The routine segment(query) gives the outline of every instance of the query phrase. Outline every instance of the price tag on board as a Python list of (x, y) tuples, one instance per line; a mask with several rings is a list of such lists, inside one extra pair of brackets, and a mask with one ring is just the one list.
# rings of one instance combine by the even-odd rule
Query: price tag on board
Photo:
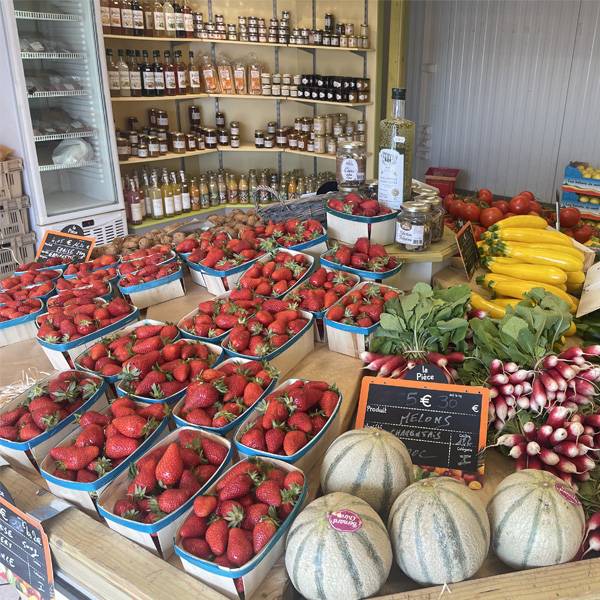
[(23, 597), (45, 600), (52, 600), (55, 596), (52, 564), (48, 539), (40, 522), (17, 508), (4, 497), (0, 495), (0, 582), (5, 582), (13, 584)]
[(469, 280), (472, 278), (479, 265), (479, 252), (471, 222), (467, 222), (456, 234), (456, 239), (459, 252)]
[(472, 481), (476, 479), (482, 483), (484, 468), (483, 453), (486, 443), (488, 417), (489, 390), (482, 387), (471, 387), (426, 381), (405, 380), (371, 377), (364, 377), (362, 382), (356, 424), (356, 428), (375, 427), (389, 431), (404, 442), (414, 463), (427, 469), (443, 472)]
[(36, 259), (43, 260), (53, 257), (64, 258), (69, 258), (73, 261), (81, 262), (89, 260), (95, 244), (95, 238), (71, 234), (69, 233), (49, 230), (45, 233), (37, 253)]

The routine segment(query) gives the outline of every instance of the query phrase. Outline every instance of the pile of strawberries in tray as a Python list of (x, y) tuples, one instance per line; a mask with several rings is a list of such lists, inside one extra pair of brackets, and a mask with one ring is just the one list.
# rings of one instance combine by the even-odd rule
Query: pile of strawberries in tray
[(115, 400), (107, 410), (102, 412), (88, 411), (82, 414), (79, 421), (80, 431), (68, 444), (62, 444), (51, 449), (48, 453), (54, 462), (50, 470), (46, 469), (51, 475), (66, 480), (89, 483), (94, 481), (109, 472), (134, 453), (149, 435), (154, 431), (166, 414), (163, 405), (138, 405), (126, 396)]
[(234, 326), (227, 337), (223, 342), (223, 346), (239, 354), (249, 356), (265, 356), (282, 346), (303, 330), (308, 323), (307, 319), (303, 317), (297, 309), (289, 307), (289, 303), (279, 299), (267, 298), (263, 301), (261, 309), (244, 323)]
[(16, 268), (16, 272), (31, 271), (36, 271), (38, 270), (65, 264), (71, 263), (72, 259), (68, 257), (52, 257), (42, 261), (35, 261), (24, 263), (19, 264)]
[(12, 441), (22, 442), (31, 440), (47, 430), (56, 426), (66, 417), (75, 411), (87, 400), (95, 394), (101, 383), (100, 378), (78, 371), (69, 370), (62, 372), (46, 381), (33, 386), (27, 393), (27, 398), (17, 407), (8, 411), (0, 412), (0, 437)]
[(137, 272), (146, 267), (158, 265), (173, 258), (173, 254), (169, 245), (156, 245), (151, 248), (138, 250), (135, 252), (122, 256), (122, 261), (118, 268), (118, 272), (121, 277)]
[(62, 278), (56, 281), (56, 286), (58, 290), (65, 290), (88, 285), (94, 284), (97, 282), (106, 282), (118, 276), (118, 273), (116, 267), (108, 267), (110, 268), (101, 269), (66, 279)]
[(178, 326), (183, 331), (200, 337), (213, 338), (220, 336), (236, 325), (241, 324), (251, 315), (257, 311), (264, 299), (248, 289), (235, 289), (230, 291), (227, 297), (218, 297), (212, 300), (200, 302), (196, 314), (181, 321)]
[[(193, 511), (181, 526), (179, 533), (180, 545), (184, 550), (201, 559), (212, 561), (221, 567), (230, 568), (241, 567), (261, 551), (273, 537), (282, 523), (291, 512), (301, 495), (304, 485), (304, 475), (296, 470), (288, 472), (262, 460), (246, 460), (236, 464), (223, 475), (216, 484), (214, 494), (198, 496), (194, 501)], [(236, 588), (241, 581), (236, 580)]]
[(370, 327), (380, 321), (380, 316), (383, 311), (385, 302), (400, 295), (398, 291), (386, 286), (368, 283), (364, 283), (361, 287), (351, 291), (346, 296), (341, 299), (340, 303), (333, 306), (326, 312), (326, 318), (332, 321), (360, 327)]
[(357, 216), (372, 217), (389, 214), (392, 212), (389, 208), (381, 204), (375, 199), (365, 198), (354, 192), (349, 192), (342, 198), (332, 198), (327, 203), (328, 208), (343, 213)]
[(77, 358), (77, 364), (86, 369), (108, 377), (120, 374), (123, 368), (134, 356), (161, 349), (172, 342), (178, 333), (177, 326), (166, 324), (143, 324), (126, 333), (117, 332), (102, 339), (93, 345), (83, 354)]
[(273, 240), (279, 245), (288, 248), (314, 239), (326, 233), (321, 223), (314, 219), (301, 220), (293, 218), (280, 222), (276, 223), (269, 221), (265, 228), (264, 236)]
[(137, 350), (133, 356), (124, 361), (119, 386), (123, 390), (130, 395), (158, 400), (166, 399), (184, 389), (204, 370), (212, 366), (217, 359), (217, 355), (204, 343), (187, 340), (180, 340), (163, 345), (163, 341), (155, 336), (141, 341), (136, 344)]
[[(52, 297), (48, 301), (48, 306), (63, 306), (68, 303), (73, 303), (74, 299), (85, 297), (91, 301), (94, 298), (98, 298), (107, 295), (111, 290), (108, 283), (101, 280), (93, 280), (88, 283), (81, 283), (77, 286), (67, 287), (60, 289), (57, 295)], [(64, 282), (68, 280), (59, 280), (58, 283)], [(76, 279), (70, 281), (80, 281)]]
[(117, 257), (110, 255), (102, 255), (91, 261), (78, 263), (73, 263), (67, 266), (64, 272), (64, 275), (73, 275), (82, 276), (98, 270), (105, 269), (113, 265), (117, 262)]
[(275, 374), (269, 367), (258, 361), (243, 362), (238, 365), (234, 359), (226, 362), (214, 369), (206, 369), (189, 385), (180, 407), (175, 408), (177, 416), (183, 419), (192, 425), (217, 428), (223, 428), (236, 419), (256, 402), (270, 384)]
[(300, 280), (307, 272), (311, 268), (312, 264), (307, 256), (303, 254), (294, 254), (285, 250), (277, 250), (266, 261), (258, 261), (252, 265), (244, 272), (239, 281), (238, 287), (252, 290), (257, 294), (265, 296), (280, 296), (284, 294)]
[(119, 321), (136, 309), (120, 297), (106, 302), (98, 298), (92, 299), (86, 296), (75, 298), (73, 303), (65, 303), (65, 306), (48, 306), (48, 312), (38, 318), (39, 328), (37, 334), (38, 338), (54, 344), (69, 342), (85, 336)]
[(6, 290), (0, 291), (0, 303), (3, 303), (13, 301), (22, 301), (31, 298), (38, 298), (46, 295), (53, 291), (55, 286), (53, 280), (48, 280), (43, 283), (25, 286), (26, 285), (17, 285)]
[(249, 421), (236, 436), (240, 444), (255, 450), (291, 457), (309, 443), (311, 439), (323, 429), (334, 412), (340, 398), (337, 388), (323, 381), (312, 381), (296, 380), (268, 395), (257, 407), (258, 417)]
[(336, 244), (323, 258), (338, 264), (361, 270), (375, 272), (383, 272), (391, 270), (397, 267), (399, 263), (396, 258), (389, 255), (382, 244), (373, 244), (366, 238), (358, 238), (353, 246), (349, 246), (341, 244)]
[(176, 261), (164, 264), (149, 264), (136, 271), (128, 273), (121, 278), (119, 282), (119, 287), (125, 288), (161, 279), (180, 270), (180, 266), (179, 262)]
[(328, 270), (324, 267), (320, 267), (309, 276), (307, 280), (302, 283), (285, 297), (286, 301), (296, 304), (298, 308), (312, 312), (320, 312), (330, 307), (352, 288), (359, 280), (358, 276), (342, 271), (338, 271)]
[(27, 271), (20, 275), (13, 275), (0, 281), (0, 288), (5, 291), (9, 291), (26, 288), (24, 287), (44, 284), (50, 284), (50, 290), (53, 285), (53, 280), (57, 279), (61, 275), (61, 271), (57, 270), (47, 270), (39, 271), (34, 270), (30, 271)]
[(4, 322), (20, 318), (38, 311), (43, 307), (43, 303), (40, 299), (34, 298), (16, 301), (11, 300), (9, 301), (3, 301), (0, 305), (0, 322)]
[(197, 263), (207, 268), (219, 271), (226, 271), (253, 260), (264, 253), (260, 246), (260, 240), (256, 239), (252, 231), (252, 235), (246, 235), (243, 239), (231, 238), (222, 246), (211, 246), (207, 251), (200, 248), (193, 251), (188, 258), (188, 262)]
[(130, 470), (130, 481), (126, 494), (115, 502), (112, 511), (115, 515), (131, 520), (146, 523), (155, 523), (168, 514), (174, 512), (199, 491), (204, 484), (211, 478), (227, 458), (228, 448), (224, 442), (217, 441), (198, 431), (183, 429), (178, 432), (177, 441), (159, 446), (146, 454), (136, 462)]
[(192, 262), (198, 262), (203, 259), (211, 248), (225, 248), (232, 239), (242, 239), (254, 246), (258, 236), (265, 228), (249, 227), (243, 228), (237, 237), (234, 237), (228, 233), (222, 230), (207, 229), (198, 233), (193, 237), (189, 237), (178, 244), (175, 248), (176, 252), (184, 254), (193, 253), (188, 259)]

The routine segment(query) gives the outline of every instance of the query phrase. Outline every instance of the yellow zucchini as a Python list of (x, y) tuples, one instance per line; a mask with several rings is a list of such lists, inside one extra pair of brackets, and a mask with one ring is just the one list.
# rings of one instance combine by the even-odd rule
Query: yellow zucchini
[(567, 284), (583, 284), (585, 281), (585, 273), (582, 272), (584, 271), (576, 271), (574, 272), (568, 272), (567, 275)]
[(483, 310), (487, 312), (492, 318), (501, 318), (505, 316), (506, 309), (485, 298), (475, 292), (471, 292), (471, 304), (474, 309)]
[(493, 273), (506, 275), (520, 279), (527, 280), (536, 281), (558, 285), (564, 284), (567, 280), (567, 276), (565, 272), (557, 267), (549, 266), (536, 265), (524, 263), (504, 264), (493, 259), (488, 262), (487, 268)]
[(570, 327), (565, 331), (563, 335), (567, 337), (569, 337), (575, 335), (577, 331), (577, 329), (576, 325), (574, 321), (572, 321)]
[(583, 284), (571, 284), (567, 282), (566, 287), (566, 288), (568, 292), (577, 296), (580, 296), (583, 288)]
[(516, 216), (509, 217), (497, 222), (491, 226), (491, 230), (515, 228), (525, 228), (546, 229), (548, 226), (548, 222), (541, 217), (532, 215), (514, 215)]
[(546, 230), (530, 228), (509, 228), (500, 230), (494, 233), (497, 238), (503, 241), (508, 241), (523, 242), (527, 243), (532, 242), (540, 243), (541, 242), (570, 247), (572, 246), (572, 239), (566, 235), (554, 230)]
[(569, 247), (565, 245), (557, 246), (556, 244), (552, 244), (537, 242), (528, 243), (522, 242), (509, 242), (513, 245), (520, 247), (526, 247), (535, 249), (548, 250), (569, 254), (582, 261), (584, 260), (584, 253), (574, 246)]
[(505, 244), (502, 253), (506, 256), (519, 259), (523, 262), (530, 264), (553, 266), (557, 267), (567, 272), (577, 271), (581, 271), (583, 267), (583, 261), (559, 251), (542, 249), (529, 248), (525, 246), (515, 246), (511, 244)]
[(505, 308), (509, 306), (514, 307), (520, 302), (522, 301), (521, 299), (509, 298), (497, 297), (494, 299), (494, 303)]

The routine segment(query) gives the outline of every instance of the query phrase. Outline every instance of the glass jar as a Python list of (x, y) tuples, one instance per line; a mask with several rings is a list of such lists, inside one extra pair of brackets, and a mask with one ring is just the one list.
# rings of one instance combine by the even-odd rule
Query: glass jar
[(291, 85), (292, 81), (292, 75), (288, 73), (284, 73), (282, 76), (282, 84), (287, 85)]
[(298, 149), (298, 134), (295, 132), (291, 133), (288, 133), (288, 147), (291, 149)]
[(348, 142), (338, 146), (336, 157), (336, 178), (338, 186), (357, 187), (364, 183), (366, 174), (366, 155), (365, 144), (361, 142)]
[(216, 128), (221, 128), (225, 126), (225, 116), (223, 112), (219, 111), (217, 111), (215, 117)]
[(121, 136), (117, 138), (117, 147), (118, 157), (120, 161), (126, 161), (130, 158), (131, 154), (131, 147), (128, 139)]
[(337, 142), (335, 137), (329, 136), (328, 135), (326, 142), (326, 150), (327, 154), (334, 155), (336, 155), (337, 151)]
[(260, 130), (255, 130), (255, 147), (258, 148), (264, 148), (265, 144), (265, 136), (264, 131)]
[(278, 148), (285, 148), (288, 146), (287, 129), (283, 128), (276, 128), (276, 144)]
[(160, 144), (157, 136), (148, 136), (148, 149), (149, 157), (158, 157), (160, 153)]
[(196, 126), (200, 125), (201, 119), (200, 107), (196, 105), (190, 105), (188, 111), (189, 109), (189, 116), (191, 125)]
[(269, 148), (273, 148), (275, 145), (275, 136), (270, 134), (266, 134), (264, 138), (264, 147), (265, 149)]
[(138, 154), (137, 154), (139, 158), (145, 158), (149, 157), (149, 151), (148, 144), (144, 141), (140, 141), (138, 145)]
[(217, 149), (217, 133), (216, 129), (212, 128), (206, 128), (204, 137), (205, 141), (205, 149)]
[(185, 138), (186, 146), (187, 151), (194, 151), (197, 149), (196, 144), (196, 135), (191, 133), (187, 133), (189, 134), (185, 134)]
[(173, 153), (182, 154), (186, 152), (186, 134), (179, 132), (171, 132), (171, 149)]
[(324, 154), (326, 151), (326, 144), (325, 135), (320, 134), (316, 134), (314, 140), (314, 152), (318, 154)]
[(267, 123), (267, 125), (266, 130), (268, 135), (269, 134), (274, 135), (276, 132), (277, 127), (277, 123), (273, 121), (271, 121)]
[(132, 145), (137, 145), (139, 142), (139, 135), (137, 131), (133, 130), (132, 130), (128, 132), (128, 136), (129, 142)]
[(206, 149), (205, 142), (205, 136), (204, 131), (200, 131), (196, 133), (196, 149), (198, 150), (202, 150)]
[(168, 129), (169, 123), (168, 114), (166, 111), (162, 110), (158, 110), (157, 112), (156, 110), (156, 126), (161, 128)]
[(239, 148), (240, 146), (240, 139), (239, 135), (234, 135), (233, 132), (230, 138), (230, 146), (233, 148)]
[(432, 215), (432, 223), (431, 227), (432, 231), (432, 243), (438, 242), (443, 238), (444, 228), (444, 219), (445, 213), (441, 198), (437, 196), (422, 199), (425, 204), (429, 205)]
[(229, 144), (229, 132), (225, 129), (221, 129), (218, 131), (217, 138), (218, 144), (224, 146), (228, 146)]
[(402, 251), (419, 252), (428, 249), (432, 241), (432, 220), (433, 216), (429, 205), (422, 202), (410, 201), (403, 203), (396, 219), (395, 242)]
[(230, 124), (230, 132), (233, 137), (235, 135), (238, 136), (240, 135), (240, 125), (238, 121), (232, 121)]
[(325, 117), (323, 116), (315, 116), (313, 119), (313, 127), (315, 134), (320, 135), (322, 135), (326, 133), (325, 126)]

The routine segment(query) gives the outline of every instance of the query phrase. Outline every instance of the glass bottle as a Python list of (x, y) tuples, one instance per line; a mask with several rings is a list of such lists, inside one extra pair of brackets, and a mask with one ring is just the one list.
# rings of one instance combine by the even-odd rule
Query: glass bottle
[(238, 183), (236, 178), (234, 174), (230, 174), (228, 179), (227, 190), (227, 202), (230, 204), (235, 204), (239, 202), (238, 195)]
[(176, 77), (177, 94), (181, 95), (185, 95), (187, 91), (187, 67), (185, 63), (181, 60), (181, 51), (175, 51), (175, 60), (174, 69)]
[(260, 204), (267, 204), (270, 200), (270, 193), (265, 188), (268, 186), (267, 175), (265, 171), (261, 172), (261, 176), (259, 184), (262, 189), (259, 191), (258, 195)]
[(200, 210), (201, 206), (201, 200), (200, 189), (198, 185), (195, 177), (191, 177), (190, 186), (189, 190), (190, 196), (191, 210), (194, 211)]
[(249, 187), (250, 195), (250, 200), (252, 204), (257, 204), (259, 200), (258, 190), (257, 189), (258, 186), (256, 174), (253, 169), (250, 173)]
[(279, 200), (283, 202), (287, 201), (288, 199), (288, 182), (287, 177), (286, 175), (282, 175), (280, 183), (278, 192), (279, 194)]
[(147, 37), (152, 37), (154, 34), (154, 0), (144, 0), (143, 8), (144, 24), (144, 31), (143, 35)]
[(166, 35), (165, 30), (165, 17), (163, 5), (161, 0), (155, 0), (154, 3), (153, 13), (153, 17), (154, 37), (163, 37)]
[(110, 7), (110, 0), (100, 0), (101, 20), (102, 26), (102, 30), (104, 34), (111, 34)]
[(210, 205), (214, 207), (220, 205), (219, 191), (216, 177), (214, 175), (210, 175), (208, 184), (208, 188), (210, 197)]
[(189, 212), (191, 209), (191, 200), (190, 187), (187, 182), (185, 172), (182, 170), (180, 170), (179, 175), (180, 175), (181, 189), (181, 194), (182, 208), (183, 212)]
[(171, 55), (169, 50), (164, 51), (164, 68), (165, 90), (165, 95), (177, 95), (177, 86), (174, 65), (171, 61)]
[(147, 171), (145, 169), (142, 174), (142, 188), (144, 193), (145, 209), (145, 216), (152, 216), (152, 193)]
[(181, 4), (176, 0), (172, 3), (175, 17), (175, 22), (176, 38), (185, 38), (185, 28), (184, 15)]
[(155, 87), (155, 96), (163, 96), (165, 93), (165, 81), (163, 64), (160, 61), (160, 50), (153, 50), (153, 57), (154, 61), (153, 64)]
[(148, 62), (148, 52), (145, 50), (142, 51), (142, 61), (140, 68), (142, 83), (142, 96), (156, 96), (155, 83), (154, 67)]
[(132, 4), (131, 0), (121, 0), (121, 23), (124, 36), (125, 35), (133, 35), (133, 19)]
[(131, 97), (131, 86), (128, 66), (124, 59), (124, 50), (119, 48), (118, 53), (118, 61), (116, 67), (119, 73), (120, 93), (120, 97)]
[(176, 174), (173, 170), (170, 174), (170, 182), (173, 196), (174, 214), (178, 215), (182, 214), (182, 189), (181, 185), (177, 180)]
[(118, 97), (121, 95), (120, 86), (120, 76), (119, 71), (113, 60), (113, 54), (112, 49), (107, 49), (106, 52), (107, 70), (109, 83), (110, 95), (113, 97)]
[(288, 199), (291, 200), (296, 199), (297, 195), (297, 182), (296, 178), (293, 174), (290, 178), (288, 186)]
[[(127, 50), (127, 62), (129, 70), (130, 90), (130, 95), (136, 97), (141, 96), (142, 87), (141, 80), (141, 76), (139, 68), (139, 51), (136, 51), (135, 56), (133, 50)], [(137, 56), (138, 60), (134, 57)]]
[(141, 225), (143, 221), (142, 196), (139, 191), (136, 185), (135, 181), (131, 180), (131, 186), (132, 192), (130, 198), (130, 207), (131, 221), (130, 221), (132, 225)]
[(158, 177), (156, 173), (153, 173), (151, 180), (151, 186), (149, 191), (150, 195), (151, 210), (151, 214), (153, 219), (162, 219), (165, 215), (163, 199), (162, 193), (160, 188), (158, 185)]
[(120, 0), (110, 0), (110, 15), (111, 33), (115, 35), (122, 35), (123, 31), (121, 17), (121, 7)]
[(217, 180), (219, 200), (219, 204), (222, 205), (227, 203), (227, 185), (223, 173), (219, 173)]
[(175, 14), (173, 4), (170, 0), (165, 0), (163, 4), (164, 17), (165, 21), (165, 36), (172, 38), (176, 37), (176, 31)]
[(398, 210), (404, 201), (411, 199), (412, 173), (412, 155), (414, 146), (415, 124), (411, 121), (405, 118), (405, 88), (392, 88), (392, 115), (387, 119), (382, 120), (380, 124), (380, 143), (378, 177), (378, 201), (393, 210)]
[(173, 191), (172, 187), (169, 182), (168, 174), (166, 169), (163, 169), (162, 176), (162, 180), (161, 191), (165, 212), (165, 216), (168, 217), (173, 216), (175, 211), (174, 204)]
[(184, 19), (185, 38), (194, 38), (194, 26), (193, 11), (189, 5), (187, 0), (183, 0), (182, 10)]
[(188, 93), (195, 94), (201, 93), (201, 85), (200, 72), (198, 66), (194, 60), (194, 55), (193, 51), (189, 51), (188, 76), (187, 80), (188, 88)]
[[(199, 189), (200, 203), (202, 209), (210, 207), (211, 203), (211, 196), (209, 186), (204, 175), (200, 177)], [(218, 199), (218, 193), (217, 196)]]
[(243, 173), (240, 178), (238, 189), (238, 196), (240, 204), (247, 204), (250, 202), (248, 186), (248, 182), (246, 177)]
[(132, 8), (133, 30), (133, 36), (144, 36), (144, 11), (143, 6), (141, 0), (132, 0), (131, 4)]

